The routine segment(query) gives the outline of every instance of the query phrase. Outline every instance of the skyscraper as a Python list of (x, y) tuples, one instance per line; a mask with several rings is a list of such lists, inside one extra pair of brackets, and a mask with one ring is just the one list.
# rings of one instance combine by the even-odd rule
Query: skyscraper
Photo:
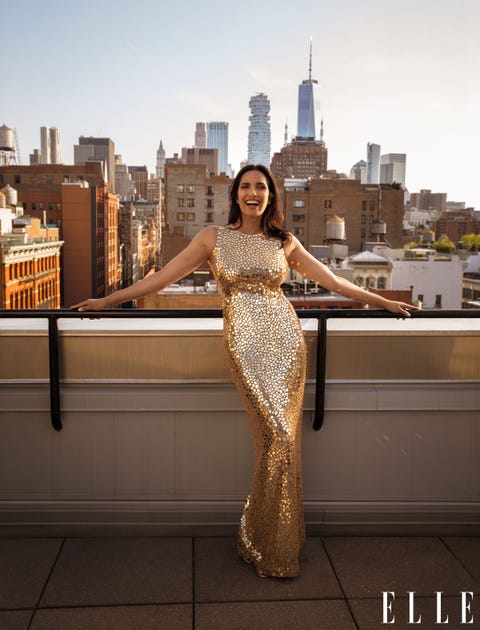
[(373, 143), (367, 143), (367, 184), (380, 184), (380, 154), (381, 146), (377, 144)]
[(84, 164), (89, 161), (100, 161), (104, 163), (105, 178), (109, 185), (110, 192), (116, 192), (115, 187), (115, 171), (114, 142), (109, 138), (104, 138), (79, 136), (79, 145), (74, 145), (74, 163), (77, 165)]
[(248, 142), (248, 162), (251, 164), (262, 164), (268, 167), (270, 166), (270, 153), (271, 141), (270, 118), (269, 114), (270, 108), (270, 101), (265, 93), (260, 93), (251, 97), (249, 103), (251, 114), (249, 118), (250, 123), (249, 127)]
[(394, 153), (381, 155), (380, 162), (380, 183), (385, 183), (390, 184), (394, 182), (401, 184), (405, 189), (406, 163), (406, 154)]
[(202, 148), (207, 148), (207, 143), (205, 126), (205, 122), (196, 122), (195, 139), (195, 147)]
[(299, 86), (298, 91), (297, 138), (314, 140), (316, 137), (316, 115), (320, 108), (319, 93), (319, 88), (317, 80), (312, 79), (312, 42), (310, 39), (309, 74), (308, 80), (304, 80)]
[(165, 167), (166, 153), (164, 149), (162, 140), (160, 140), (160, 144), (158, 149), (156, 153), (156, 178), (164, 178), (165, 174)]
[(367, 164), (364, 160), (360, 160), (355, 164), (352, 167), (350, 171), (349, 178), (360, 181), (362, 184), (366, 182), (367, 176), (366, 178), (367, 170)]
[(218, 148), (218, 172), (228, 173), (228, 122), (207, 122), (207, 148)]
[(61, 159), (60, 134), (58, 128), (54, 127), (49, 128), (47, 127), (40, 127), (41, 143), (41, 163), (46, 164), (61, 164)]
[(312, 57), (312, 44), (310, 40), (309, 79), (302, 82), (299, 89), (297, 132), (289, 145), (287, 127), (285, 131), (285, 144), (280, 151), (273, 155), (271, 165), (272, 173), (278, 178), (295, 177), (299, 178), (318, 177), (325, 177), (327, 173), (328, 151), (324, 141), (323, 132), (323, 119), (320, 119), (320, 138), (316, 139), (317, 112), (319, 113), (318, 85), (317, 81), (311, 79)]

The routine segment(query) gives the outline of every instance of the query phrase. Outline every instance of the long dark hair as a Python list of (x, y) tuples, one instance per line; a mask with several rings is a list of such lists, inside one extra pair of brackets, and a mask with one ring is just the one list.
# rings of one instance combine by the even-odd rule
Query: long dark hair
[(256, 170), (262, 173), (265, 177), (267, 181), (269, 192), (269, 202), (264, 212), (261, 217), (261, 228), (266, 236), (280, 239), (282, 243), (288, 241), (290, 237), (288, 232), (284, 229), (284, 214), (277, 185), (269, 169), (265, 166), (261, 164), (256, 165), (250, 164), (243, 167), (236, 176), (230, 192), (230, 209), (228, 219), (228, 225), (238, 224), (242, 224), (241, 210), (237, 201), (238, 191), (242, 177), (246, 173), (250, 171)]

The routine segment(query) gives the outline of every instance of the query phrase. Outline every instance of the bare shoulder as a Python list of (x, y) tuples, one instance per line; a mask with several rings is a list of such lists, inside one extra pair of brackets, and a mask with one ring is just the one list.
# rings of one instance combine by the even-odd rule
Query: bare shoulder
[(216, 244), (218, 226), (212, 225), (213, 226), (208, 226), (199, 231), (194, 238), (194, 240), (204, 247), (210, 252), (213, 250)]
[(293, 234), (289, 232), (288, 234), (289, 238), (287, 239), (283, 245), (286, 257), (288, 258), (293, 252), (299, 248), (303, 248), (300, 242)]

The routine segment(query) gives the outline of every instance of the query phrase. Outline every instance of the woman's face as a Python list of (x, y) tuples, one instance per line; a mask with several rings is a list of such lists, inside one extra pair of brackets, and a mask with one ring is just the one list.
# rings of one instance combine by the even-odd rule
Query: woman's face
[(241, 178), (237, 194), (237, 202), (241, 211), (242, 217), (249, 218), (261, 217), (267, 207), (270, 198), (267, 178), (264, 174), (257, 170), (249, 170)]

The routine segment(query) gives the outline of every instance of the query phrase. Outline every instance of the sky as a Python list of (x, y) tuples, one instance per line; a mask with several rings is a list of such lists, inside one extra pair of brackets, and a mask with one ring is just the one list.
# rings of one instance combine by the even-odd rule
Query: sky
[(247, 156), (249, 98), (264, 91), (270, 99), (272, 154), (283, 146), (286, 122), (289, 138), (296, 133), (298, 83), (307, 78), (310, 37), (313, 45), (313, 78), (319, 81), (329, 168), (348, 174), (353, 164), (366, 157), (366, 142), (380, 143), (382, 153), (407, 153), (406, 186), (412, 193), (424, 188), (447, 193), (449, 200), (461, 201), (480, 210), (479, 144), (480, 140), (480, 4), (477, 0), (327, 1), (323, 0), (243, 0), (239, 2), (211, 0), (81, 0), (0, 0), (3, 42), (0, 123), (16, 129), (22, 164), (29, 164), (29, 154), (40, 145), (40, 126), (59, 127), (64, 163), (73, 163), (73, 146), (81, 135), (113, 138), (116, 151), (128, 165), (145, 165), (154, 173), (156, 152), (161, 139), (168, 157), (193, 144), (196, 121), (227, 121), (229, 125), (229, 160), (235, 171)]

